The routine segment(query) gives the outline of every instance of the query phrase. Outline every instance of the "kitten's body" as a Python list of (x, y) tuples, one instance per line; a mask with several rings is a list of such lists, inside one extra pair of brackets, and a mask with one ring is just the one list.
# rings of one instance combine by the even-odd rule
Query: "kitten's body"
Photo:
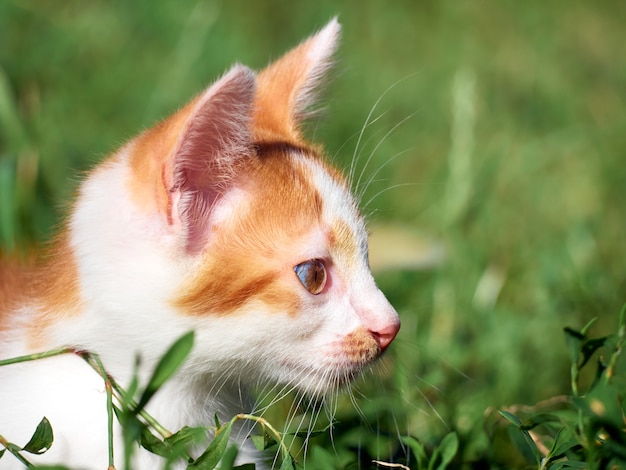
[[(81, 186), (67, 225), (42, 262), (33, 268), (5, 267), (0, 273), (0, 359), (63, 347), (97, 352), (109, 373), (123, 386), (129, 382), (137, 353), (143, 361), (140, 370), (147, 375), (168, 346), (186, 331), (195, 330), (195, 347), (185, 365), (148, 404), (148, 411), (173, 432), (185, 425), (212, 425), (216, 413), (224, 420), (251, 409), (252, 403), (244, 388), (246, 384), (283, 383), (314, 394), (324, 394), (347, 382), (385, 349), (400, 328), (397, 314), (376, 287), (367, 265), (367, 241), (363, 222), (343, 177), (320, 158), (320, 150), (304, 142), (299, 131), (300, 120), (310, 100), (310, 90), (326, 67), (340, 28), (336, 21), (257, 75), (239, 65), (173, 116), (137, 137), (93, 170)], [(0, 367), (0, 433), (9, 441), (24, 445), (43, 416), (49, 418), (56, 436), (51, 450), (33, 461), (60, 462), (79, 468), (105, 468), (107, 460), (106, 411), (103, 379), (77, 356), (70, 354), (23, 364)], [(137, 468), (159, 468), (146, 451), (138, 456)], [(17, 461), (7, 454), (0, 461), (0, 468), (19, 468)]]

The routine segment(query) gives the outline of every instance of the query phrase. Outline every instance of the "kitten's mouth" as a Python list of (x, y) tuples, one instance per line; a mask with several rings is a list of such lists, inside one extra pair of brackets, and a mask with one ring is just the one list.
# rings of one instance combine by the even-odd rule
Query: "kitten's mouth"
[(282, 366), (273, 371), (278, 381), (287, 383), (307, 394), (319, 397), (348, 387), (355, 379), (359, 377), (368, 366), (381, 356), (383, 350), (370, 332), (364, 329), (357, 329), (334, 343), (327, 349), (317, 351), (317, 359), (308, 357), (306, 363), (290, 360), (283, 361)]
[(372, 334), (363, 328), (360, 328), (345, 336), (342, 342), (342, 349), (343, 353), (349, 361), (355, 365), (355, 367), (360, 368), (372, 362), (382, 354), (382, 349)]

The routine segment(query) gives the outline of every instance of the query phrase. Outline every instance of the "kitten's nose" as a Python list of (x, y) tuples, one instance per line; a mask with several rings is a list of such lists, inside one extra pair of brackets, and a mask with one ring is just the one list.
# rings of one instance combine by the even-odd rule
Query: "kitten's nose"
[(382, 353), (387, 347), (393, 340), (397, 334), (400, 328), (400, 323), (399, 319), (395, 321), (390, 323), (383, 328), (376, 331), (371, 331), (381, 350)]

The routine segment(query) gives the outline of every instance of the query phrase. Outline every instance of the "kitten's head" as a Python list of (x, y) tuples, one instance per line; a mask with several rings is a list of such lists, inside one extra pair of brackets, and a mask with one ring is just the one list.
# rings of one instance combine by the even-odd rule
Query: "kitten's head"
[(176, 312), (194, 325), (198, 338), (195, 355), (198, 361), (214, 361), (216, 356), (239, 377), (292, 383), (309, 392), (323, 393), (348, 380), (380, 355), (394, 338), (400, 326), (398, 316), (374, 282), (368, 264), (366, 227), (343, 175), (324, 160), (321, 149), (306, 142), (301, 135), (301, 122), (310, 106), (314, 88), (328, 66), (339, 35), (340, 26), (334, 21), (257, 75), (239, 64), (175, 115), (139, 137), (132, 145), (129, 159), (132, 181), (129, 185), (136, 205), (161, 220), (166, 236), (175, 241), (176, 255), (186, 271), (171, 302)]

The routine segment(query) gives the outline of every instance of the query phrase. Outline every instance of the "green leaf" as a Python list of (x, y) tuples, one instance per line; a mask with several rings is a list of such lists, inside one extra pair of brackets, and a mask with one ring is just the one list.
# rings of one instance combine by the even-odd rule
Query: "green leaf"
[(0, 452), (0, 460), (4, 454), (6, 450), (6, 447), (5, 449), (1, 449)]
[(502, 410), (498, 410), (499, 414), (502, 416), (518, 428), (521, 428), (522, 424), (521, 420), (515, 415), (507, 411)]
[(581, 333), (582, 335), (586, 336), (587, 332), (596, 321), (598, 317), (594, 317), (582, 328)]
[(176, 371), (182, 364), (192, 350), (194, 342), (194, 332), (192, 331), (184, 335), (175, 342), (163, 356), (157, 365), (150, 380), (137, 405), (136, 410), (142, 410), (156, 392)]
[(220, 461), (220, 469), (233, 469), (239, 450), (238, 445), (232, 444), (227, 447)]
[(141, 358), (137, 355), (135, 358), (132, 377), (130, 382), (126, 389), (126, 393), (122, 395), (122, 399), (123, 407), (127, 409), (130, 408), (130, 404), (135, 396), (137, 392), (139, 384), (138, 375), (139, 368), (141, 363)]
[(28, 443), (21, 449), (30, 453), (39, 455), (49, 450), (52, 445), (54, 438), (52, 428), (48, 420), (45, 416), (40, 422)]
[(561, 458), (565, 455), (566, 452), (579, 444), (578, 440), (575, 435), (573, 428), (564, 427), (559, 429), (552, 446), (547, 456), (548, 457), (553, 460)]
[(147, 450), (152, 453), (160, 456), (165, 457), (169, 456), (169, 449), (167, 445), (161, 440), (154, 435), (146, 426), (141, 432), (140, 439), (140, 445)]
[(281, 463), (280, 470), (295, 470), (295, 464), (293, 460), (293, 458), (289, 453), (285, 453), (287, 454), (282, 456), (283, 458)]
[(268, 448), (268, 443), (267, 434), (264, 434), (261, 436), (258, 435), (250, 436), (250, 440), (251, 438), (253, 443), (257, 450), (264, 450)]
[(567, 461), (565, 462), (561, 462), (557, 463), (554, 465), (549, 467), (549, 470), (555, 470), (571, 468), (584, 469), (588, 469), (589, 467), (587, 462)]
[(549, 423), (560, 423), (561, 419), (553, 414), (549, 413), (538, 413), (523, 421), (519, 427), (522, 430), (531, 430), (536, 427), (540, 425), (545, 425)]
[(285, 433), (285, 435), (291, 435), (305, 439), (313, 437), (324, 434), (336, 424), (334, 423), (330, 423), (323, 428), (310, 431), (298, 431), (291, 433)]
[(228, 444), (230, 435), (235, 418), (234, 418), (217, 430), (214, 440), (209, 445), (203, 454), (186, 468), (188, 469), (192, 469), (213, 470), (217, 465), (224, 454)]
[(435, 456), (438, 452), (441, 456), (441, 463), (437, 466), (437, 470), (445, 470), (445, 469), (455, 456), (458, 450), (459, 444), (458, 437), (455, 432), (448, 433), (448, 435), (444, 437), (433, 455), (433, 461), (435, 460)]
[(427, 465), (428, 461), (424, 446), (413, 436), (402, 436), (401, 439), (402, 442), (410, 447), (417, 461), (418, 467), (420, 469)]
[(139, 420), (135, 414), (129, 410), (123, 411), (114, 409), (122, 427), (122, 434), (124, 445), (124, 468), (131, 468), (132, 455), (136, 447), (135, 443), (141, 443), (141, 439), (147, 426)]
[(564, 331), (566, 335), (566, 340), (571, 364), (576, 365), (578, 364), (578, 361), (581, 347), (581, 343), (584, 341), (585, 337), (584, 335), (568, 327), (564, 327)]
[(583, 341), (581, 348), (582, 359), (579, 368), (582, 368), (588, 361), (595, 352), (598, 349), (604, 345), (608, 338), (609, 337), (602, 337), (600, 338), (594, 338)]
[(509, 436), (513, 442), (525, 458), (530, 462), (538, 465), (541, 459), (541, 455), (534, 442), (527, 431), (516, 428), (509, 427), (508, 430)]
[(189, 445), (198, 443), (205, 438), (207, 433), (205, 428), (191, 427), (183, 427), (177, 432), (162, 440), (153, 434), (147, 426), (141, 431), (140, 442), (141, 446), (153, 453), (162, 457), (166, 457), (170, 459), (175, 459), (183, 457), (187, 452)]
[(165, 439), (165, 443), (172, 448), (181, 446), (185, 447), (191, 444), (196, 444), (202, 441), (207, 436), (207, 430), (202, 427), (189, 427), (185, 426), (175, 433)]
[(266, 432), (262, 432), (264, 433), (260, 435), (254, 435), (250, 436), (251, 439), (257, 450), (262, 451), (269, 449), (278, 445), (276, 438)]

